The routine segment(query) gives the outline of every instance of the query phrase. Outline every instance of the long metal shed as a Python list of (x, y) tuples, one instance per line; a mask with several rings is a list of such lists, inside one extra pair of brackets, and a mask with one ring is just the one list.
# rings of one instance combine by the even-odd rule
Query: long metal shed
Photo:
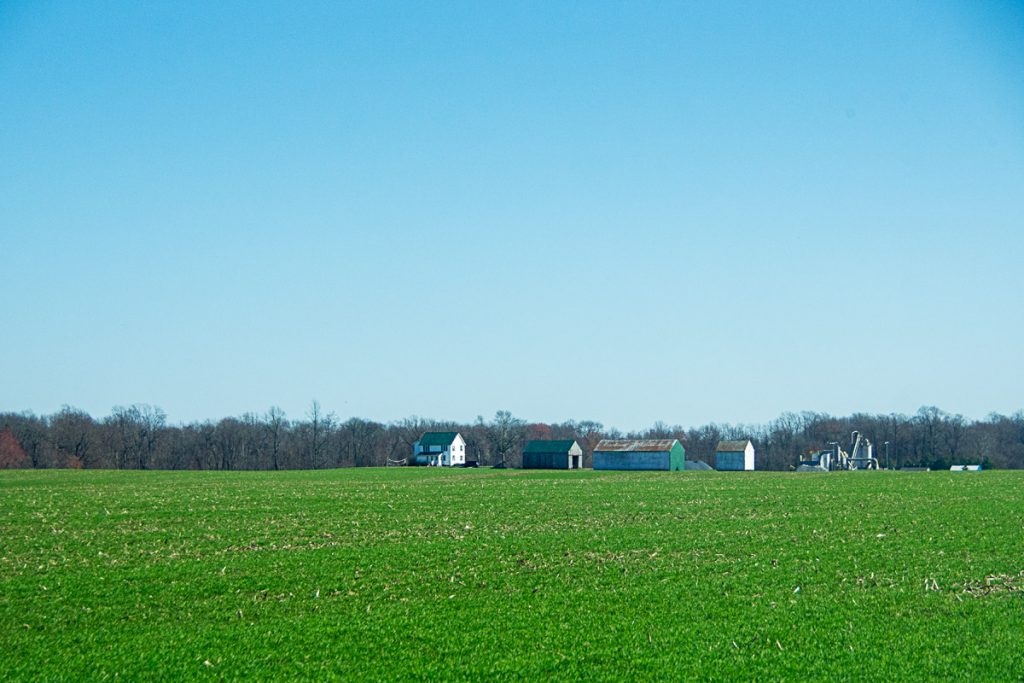
[(582, 468), (583, 450), (576, 441), (571, 440), (532, 440), (527, 442), (523, 450), (522, 467), (526, 469), (577, 469)]
[(677, 471), (685, 469), (685, 448), (675, 439), (644, 440), (630, 439), (606, 439), (600, 441), (595, 448), (593, 455), (593, 469), (598, 470), (672, 470)]

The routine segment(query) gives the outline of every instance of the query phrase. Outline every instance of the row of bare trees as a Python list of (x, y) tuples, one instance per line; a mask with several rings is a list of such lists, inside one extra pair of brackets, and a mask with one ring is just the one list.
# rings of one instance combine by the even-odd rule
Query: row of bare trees
[(143, 404), (115, 408), (100, 420), (69, 406), (47, 417), (28, 413), (0, 413), (0, 467), (147, 469), (266, 470), (377, 466), (410, 457), (413, 443), (427, 430), (460, 431), (467, 442), (468, 456), (486, 465), (519, 467), (522, 447), (527, 439), (577, 439), (585, 451), (585, 465), (590, 466), (592, 450), (601, 438), (678, 438), (687, 449), (687, 458), (714, 464), (714, 450), (719, 440), (751, 438), (757, 448), (757, 469), (790, 470), (801, 454), (834, 441), (846, 443), (855, 429), (873, 440), (879, 460), (893, 467), (914, 466), (947, 467), (951, 464), (979, 464), (999, 468), (1024, 469), (1024, 410), (1009, 416), (995, 414), (976, 422), (926, 406), (912, 416), (856, 414), (845, 418), (810, 412), (788, 413), (765, 425), (707, 425), (690, 429), (658, 423), (646, 430), (624, 433), (593, 421), (530, 424), (502, 410), (491, 419), (462, 424), (413, 417), (387, 424), (356, 418), (343, 421), (314, 401), (304, 417), (292, 420), (276, 406), (261, 414), (247, 414), (218, 421), (171, 425), (162, 409)]

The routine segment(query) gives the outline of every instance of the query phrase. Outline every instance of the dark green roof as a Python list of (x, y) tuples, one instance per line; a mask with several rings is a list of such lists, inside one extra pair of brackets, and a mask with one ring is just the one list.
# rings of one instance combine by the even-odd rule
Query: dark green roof
[(566, 454), (572, 447), (575, 441), (571, 440), (536, 440), (528, 441), (524, 448), (524, 453), (553, 453)]
[(452, 444), (459, 432), (425, 432), (419, 442), (421, 447), (440, 446), (448, 446)]

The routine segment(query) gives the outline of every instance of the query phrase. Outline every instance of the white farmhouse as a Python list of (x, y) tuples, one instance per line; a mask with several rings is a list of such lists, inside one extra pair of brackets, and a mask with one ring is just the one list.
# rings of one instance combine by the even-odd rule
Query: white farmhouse
[(716, 449), (716, 469), (720, 471), (751, 471), (755, 469), (755, 451), (753, 443), (749, 440), (720, 441)]
[(464, 465), (466, 461), (466, 442), (458, 432), (425, 432), (420, 439), (413, 444), (413, 460), (416, 464), (432, 466), (457, 466)]

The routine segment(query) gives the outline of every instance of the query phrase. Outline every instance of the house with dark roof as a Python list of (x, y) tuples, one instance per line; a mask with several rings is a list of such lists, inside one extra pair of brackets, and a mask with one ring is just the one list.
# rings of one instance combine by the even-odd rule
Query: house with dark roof
[(596, 445), (593, 455), (593, 469), (601, 470), (685, 470), (685, 448), (675, 439), (644, 440), (630, 439), (603, 439)]
[(425, 432), (418, 441), (413, 444), (413, 462), (419, 465), (438, 466), (460, 466), (466, 464), (466, 442), (458, 432)]
[(755, 450), (751, 440), (727, 440), (719, 442), (716, 451), (716, 469), (720, 471), (751, 471), (755, 469)]
[(522, 468), (527, 469), (582, 469), (583, 450), (575, 440), (532, 440), (527, 442), (522, 453)]

